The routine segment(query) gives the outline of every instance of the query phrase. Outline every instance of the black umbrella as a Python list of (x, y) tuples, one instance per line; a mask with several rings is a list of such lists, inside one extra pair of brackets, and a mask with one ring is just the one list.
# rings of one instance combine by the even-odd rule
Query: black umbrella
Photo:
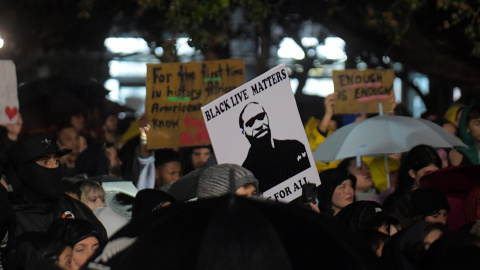
[(103, 111), (116, 113), (124, 111), (134, 112), (132, 108), (120, 105), (110, 101), (105, 97), (109, 92), (101, 83), (88, 79), (56, 77), (51, 77), (22, 84), (18, 87), (18, 96), (20, 107), (20, 111), (24, 122), (23, 127), (24, 131), (29, 131), (39, 129), (46, 128), (64, 121), (67, 121), (69, 116), (76, 113), (87, 113), (92, 111), (96, 106)]
[(297, 206), (263, 201), (235, 196), (225, 196), (217, 198), (200, 200), (195, 202), (179, 203), (162, 209), (133, 221), (113, 236), (101, 254), (91, 261), (90, 267), (118, 269), (379, 269), (378, 260), (369, 249), (359, 243), (345, 231), (341, 231), (333, 220), (321, 217)]

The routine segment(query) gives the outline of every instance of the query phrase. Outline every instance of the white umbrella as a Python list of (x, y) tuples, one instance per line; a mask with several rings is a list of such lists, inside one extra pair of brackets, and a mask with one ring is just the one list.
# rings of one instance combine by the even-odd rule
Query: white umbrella
[(349, 124), (337, 130), (327, 137), (323, 143), (317, 147), (313, 154), (314, 160), (319, 161), (326, 162), (343, 159), (351, 157), (357, 157), (357, 162), (361, 156), (379, 156), (404, 152), (408, 151), (416, 145), (423, 144), (429, 145), (435, 148), (450, 148), (454, 146), (466, 146), (463, 142), (440, 126), (430, 121), (422, 119), (416, 119), (412, 117), (391, 115), (378, 115), (359, 122)]

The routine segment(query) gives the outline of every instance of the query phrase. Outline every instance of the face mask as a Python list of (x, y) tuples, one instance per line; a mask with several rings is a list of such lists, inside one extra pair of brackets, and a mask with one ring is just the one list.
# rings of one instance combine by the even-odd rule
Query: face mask
[(61, 177), (59, 168), (46, 168), (39, 165), (33, 161), (29, 161), (17, 167), (17, 174), (21, 182), (28, 188), (33, 191), (33, 195), (47, 201), (53, 201), (59, 198), (61, 194), (60, 185), (61, 181)]

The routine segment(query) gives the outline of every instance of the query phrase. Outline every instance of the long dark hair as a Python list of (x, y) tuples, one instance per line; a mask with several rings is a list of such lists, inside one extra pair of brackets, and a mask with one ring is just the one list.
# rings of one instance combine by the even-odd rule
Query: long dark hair
[(394, 192), (384, 201), (383, 208), (387, 213), (401, 216), (404, 220), (404, 225), (410, 224), (411, 206), (411, 200), (412, 188), (416, 180), (409, 175), (410, 170), (417, 172), (428, 165), (433, 164), (440, 168), (441, 168), (441, 160), (436, 150), (432, 146), (420, 144), (414, 147), (408, 152), (402, 154), (398, 175), (398, 185)]
[(421, 144), (414, 147), (408, 152), (403, 154), (402, 156), (398, 173), (398, 185), (397, 190), (410, 192), (414, 184), (414, 180), (409, 174), (410, 169), (416, 172), (429, 165), (433, 164), (440, 168), (442, 167), (442, 162), (436, 150), (432, 146)]

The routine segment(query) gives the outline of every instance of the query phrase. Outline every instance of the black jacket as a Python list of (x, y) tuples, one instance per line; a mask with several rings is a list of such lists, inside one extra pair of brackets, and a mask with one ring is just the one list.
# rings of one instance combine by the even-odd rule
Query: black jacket
[[(84, 219), (93, 223), (98, 233), (100, 245), (104, 244), (108, 239), (106, 231), (102, 224), (88, 207), (81, 202), (72, 198), (65, 194), (61, 194), (57, 201), (53, 202), (41, 202), (27, 195), (22, 189), (19, 189), (10, 194), (10, 201), (12, 205), (15, 217), (10, 224), (8, 234), (7, 259), (14, 257), (16, 242), (16, 237), (24, 232), (37, 231), (47, 232), (49, 226), (55, 219), (64, 218)], [(9, 265), (7, 260), (7, 266)]]

